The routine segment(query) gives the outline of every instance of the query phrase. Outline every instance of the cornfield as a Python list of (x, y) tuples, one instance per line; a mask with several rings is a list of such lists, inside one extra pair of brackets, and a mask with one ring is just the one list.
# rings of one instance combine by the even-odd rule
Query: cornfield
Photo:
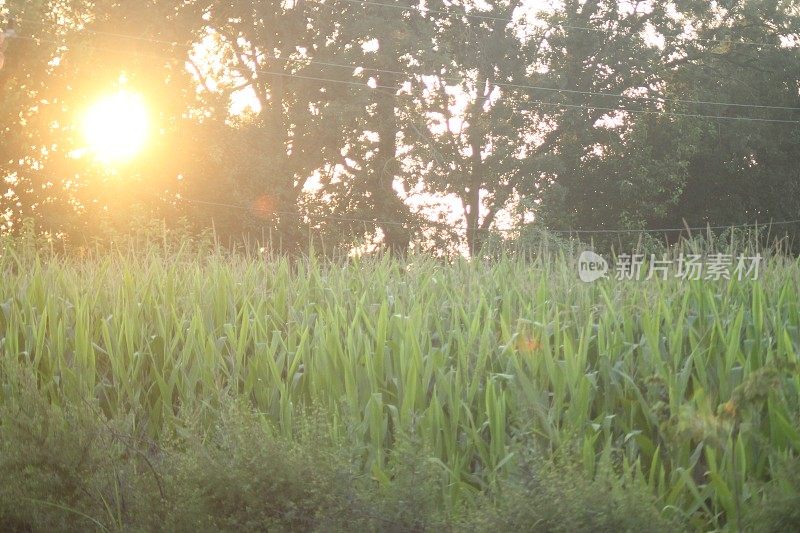
[(777, 256), (768, 258), (759, 280), (682, 281), (676, 280), (578, 282), (572, 258), (555, 253), (528, 260), (506, 257), (488, 262), (411, 257), (403, 261), (384, 257), (329, 261), (179, 249), (120, 250), (78, 258), (32, 253), (8, 245), (0, 259), (4, 278), (0, 286), (0, 404), (17, 394), (10, 376), (20, 367), (34, 371), (40, 394), (54, 402), (95, 402), (108, 418), (135, 413), (136, 424), (154, 438), (180, 425), (187, 411), (201, 417), (216, 410), (226, 396), (244, 399), (288, 436), (300, 411), (309, 406), (321, 408), (331, 422), (329, 429), (359, 448), (365, 472), (379, 481), (387, 477), (386, 460), (400, 434), (413, 434), (429, 447), (433, 464), (447, 476), (445, 499), (454, 502), (495, 485), (516, 453), (530, 447), (549, 453), (569, 448), (590, 474), (603, 458), (646, 482), (662, 509), (703, 530), (735, 523), (743, 507), (759, 498), (759, 488), (800, 452), (800, 378), (798, 372), (800, 305), (798, 262)]

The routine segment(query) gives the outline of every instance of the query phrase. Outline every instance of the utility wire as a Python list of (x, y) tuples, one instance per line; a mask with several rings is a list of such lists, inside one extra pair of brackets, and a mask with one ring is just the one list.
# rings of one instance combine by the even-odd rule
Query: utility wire
[[(522, 102), (537, 106), (547, 106), (572, 109), (582, 109), (598, 111), (619, 112), (643, 115), (654, 115), (678, 117), (736, 121), (744, 121), (766, 123), (800, 124), (800, 120), (774, 119), (754, 117), (730, 116), (668, 111), (662, 110), (634, 109), (622, 107), (616, 107), (582, 104), (574, 104), (554, 102), (548, 102), (540, 100), (530, 100)], [(392, 86), (363, 83), (353, 81), (341, 80), (325, 77), (309, 76), (298, 74), (257, 69), (252, 69), (253, 73), (277, 76), (348, 85), (364, 89), (372, 89), (379, 88), (391, 90), (397, 92), (403, 90), (403, 86)], [(91, 45), (82, 45), (86, 48), (109, 51), (129, 55), (134, 55), (129, 52)], [(47, 39), (22, 36), (15, 36), (14, 39), (25, 39), (64, 45), (58, 41)], [(136, 51), (137, 55), (145, 55), (169, 61), (177, 62), (182, 61), (177, 58), (152, 54), (141, 54)], [(498, 83), (496, 85), (514, 85)], [(539, 90), (547, 90), (546, 87)]]
[[(112, 36), (176, 46), (184, 46), (189, 47), (192, 43), (183, 43), (178, 42), (119, 33), (81, 28), (79, 31), (103, 35)], [(687, 38), (687, 41), (706, 41), (721, 44), (748, 44), (764, 46), (781, 46), (780, 44), (749, 41), (722, 40), (706, 38), (693, 38)], [(422, 9), (417, 7), (358, 0), (338, 0), (354, 4), (370, 5), (416, 11), (422, 13)], [(570, 25), (558, 23), (539, 27), (550, 29), (560, 28), (575, 29), (590, 31), (603, 32), (604, 28)], [(513, 19), (466, 13), (455, 13), (455, 16), (461, 17), (496, 20), (512, 23), (519, 22)], [(47, 22), (30, 19), (19, 18), (15, 20), (33, 24), (45, 25)], [(424, 12), (451, 15), (449, 11), (425, 9)], [(332, 7), (330, 2), (318, 1), (314, 3), (328, 7)], [(524, 26), (531, 25), (531, 23), (520, 23)]]
[[(588, 230), (582, 229), (556, 229), (542, 228), (543, 231), (556, 234), (633, 234), (700, 231), (729, 229), (766, 227), (796, 224), (800, 224), (800, 219), (773, 221), (766, 223), (747, 223), (727, 225), (666, 228), (647, 228), (637, 229), (621, 228)], [(402, 222), (376, 219), (368, 219), (330, 215), (305, 214), (310, 218), (379, 225), (396, 225), (403, 226), (407, 223)], [(230, 208), (253, 212), (252, 208), (243, 205), (199, 200), (179, 195), (176, 199), (196, 204)], [(475, 228), (468, 231), (493, 232), (504, 234), (518, 232), (520, 228)], [(296, 212), (273, 210), (269, 214), (282, 215), (289, 215), (298, 216)], [(467, 231), (468, 229), (462, 224), (446, 223), (447, 227)], [(431, 219), (429, 223), (433, 226), (441, 225)]]
[[(433, 13), (447, 16), (451, 16), (493, 21), (504, 22), (511, 24), (516, 24), (523, 27), (532, 25), (540, 28), (549, 30), (557, 28), (561, 28), (600, 32), (604, 32), (603, 28), (565, 24), (558, 22), (554, 24), (546, 24), (543, 26), (528, 22), (524, 22), (511, 18), (494, 16), (477, 12), (472, 12), (454, 13), (448, 10), (440, 10), (424, 8), (417, 6), (406, 6), (393, 3), (370, 1), (372, 0), (335, 0), (348, 3), (369, 6), (387, 7), (407, 11), (415, 11), (421, 13)], [(706, 38), (693, 38), (689, 41), (704, 41), (721, 44), (740, 44), (762, 46), (772, 46), (782, 47), (782, 44), (742, 40), (722, 40)], [(323, 4), (327, 3), (318, 1), (316, 3)], [(797, 37), (793, 33), (791, 37)]]
[[(367, 0), (337, 0), (343, 2), (365, 6), (385, 7), (407, 11), (414, 11), (421, 14), (431, 13), (446, 16), (470, 18), (480, 20), (486, 20), (504, 22), (521, 26), (535, 26), (542, 29), (550, 30), (558, 28), (581, 30), (592, 32), (605, 32), (605, 29), (596, 27), (567, 24), (561, 22), (540, 24), (522, 21), (511, 18), (494, 16), (477, 11), (458, 13), (448, 10), (440, 10), (424, 8), (417, 6), (408, 6), (392, 3)], [(687, 42), (698, 41), (720, 44), (738, 44), (759, 46), (782, 47), (780, 43), (769, 43), (756, 41), (703, 38), (687, 38)], [(112, 32), (96, 31), (96, 33), (145, 41), (158, 42), (171, 45), (180, 45), (177, 41), (156, 40), (135, 36), (120, 34)], [(45, 24), (41, 21), (21, 18), (17, 20), (35, 24)], [(316, 4), (331, 7), (332, 2), (316, 0), (312, 2)], [(784, 37), (797, 37), (796, 33), (781, 36)]]
[[(493, 81), (492, 84), (499, 87), (536, 91), (606, 97), (620, 99), (649, 101), (659, 103), (666, 103), (670, 102), (693, 105), (706, 105), (743, 108), (800, 111), (800, 107), (770, 105), (675, 98), (642, 96), (596, 91), (585, 91), (573, 89), (559, 88), (536, 85)], [(316, 60), (309, 58), (275, 57), (273, 55), (272, 59), (303, 64), (313, 64), (351, 70), (359, 70), (402, 76), (411, 76), (407, 72), (396, 70), (368, 67), (360, 65), (338, 63)], [(191, 52), (192, 46), (175, 42), (117, 33), (84, 29), (79, 31), (92, 34), (111, 36), (180, 47)], [(467, 83), (467, 79), (437, 74), (415, 74), (419, 78), (428, 76), (452, 83)], [(338, 0), (349, 2), (361, 3), (361, 0)], [(37, 24), (45, 23), (22, 19), (28, 22)], [(52, 39), (45, 42), (56, 43)]]

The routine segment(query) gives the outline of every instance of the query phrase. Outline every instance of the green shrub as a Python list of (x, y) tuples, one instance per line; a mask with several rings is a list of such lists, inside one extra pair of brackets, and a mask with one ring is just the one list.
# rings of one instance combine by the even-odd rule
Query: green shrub
[(16, 400), (0, 407), (0, 531), (84, 531), (88, 529), (117, 530), (130, 526), (134, 516), (158, 506), (160, 485), (149, 459), (133, 445), (128, 421), (105, 421), (90, 405), (60, 407), (50, 403), (28, 383), (22, 385)]
[(777, 469), (780, 474), (770, 483), (766, 486), (762, 498), (753, 504), (746, 518), (748, 531), (765, 532), (775, 532), (800, 531), (800, 460), (795, 459), (786, 463), (785, 468)]
[(462, 528), (479, 531), (596, 532), (640, 532), (675, 531), (679, 526), (664, 518), (646, 486), (636, 480), (619, 476), (607, 465), (602, 466), (594, 477), (590, 477), (579, 467), (566, 461), (546, 459), (529, 453), (516, 466), (512, 475), (500, 483), (498, 488), (491, 494), (479, 497), (471, 512), (466, 513), (466, 523)]
[(362, 530), (390, 532), (429, 531), (445, 531), (449, 528), (444, 495), (446, 484), (446, 479), (440, 466), (432, 462), (430, 453), (419, 440), (405, 435), (400, 438), (389, 455), (385, 469), (385, 478), (362, 477), (357, 485), (359, 497), (357, 504), (352, 510)]
[(167, 529), (178, 531), (214, 530), (219, 531), (424, 531), (442, 530), (444, 522), (441, 477), (432, 468), (420, 443), (401, 441), (389, 455), (385, 469), (387, 478), (379, 479), (359, 473), (351, 448), (345, 443), (333, 441), (325, 432), (325, 422), (308, 416), (301, 417), (291, 439), (276, 434), (276, 429), (262, 417), (241, 404), (234, 404), (222, 410), (219, 418), (210, 433), (194, 428), (173, 441), (164, 470), (169, 490), (169, 505), (163, 522)]

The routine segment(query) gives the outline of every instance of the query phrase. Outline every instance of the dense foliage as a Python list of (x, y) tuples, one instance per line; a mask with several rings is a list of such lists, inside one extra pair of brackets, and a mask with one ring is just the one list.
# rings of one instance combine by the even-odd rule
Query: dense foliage
[[(486, 241), (515, 234), (533, 221), (553, 229), (655, 228), (760, 223), (799, 219), (798, 170), (800, 103), (799, 11), (795, 1), (779, 0), (633, 2), (569, 0), (547, 8), (513, 0), (493, 0), (476, 7), (469, 3), (339, 0), (266, 1), (154, 0), (139, 3), (8, 0), (0, 5), (0, 29), (11, 28), (0, 73), (0, 175), (10, 186), (0, 200), (6, 230), (17, 231), (23, 218), (33, 218), (41, 229), (74, 241), (95, 237), (99, 228), (127, 229), (138, 220), (156, 217), (175, 225), (183, 217), (197, 231), (213, 227), (226, 242), (248, 235), (294, 252), (306, 250), (314, 237), (343, 249), (371, 239), (401, 254), (410, 248), (448, 253), (457, 247), (476, 253)], [(75, 118), (98, 96), (118, 89), (124, 76), (124, 86), (146, 95), (156, 119), (150, 150), (132, 163), (111, 170), (83, 155)], [(452, 218), (440, 221), (423, 205), (433, 203)], [(773, 233), (796, 235), (798, 224), (777, 226)]]

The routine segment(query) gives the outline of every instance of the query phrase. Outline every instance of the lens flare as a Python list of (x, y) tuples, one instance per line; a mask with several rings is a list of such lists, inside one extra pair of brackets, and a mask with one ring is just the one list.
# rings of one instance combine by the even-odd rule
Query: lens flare
[(274, 212), (274, 200), (268, 195), (264, 194), (264, 195), (259, 196), (252, 202), (250, 211), (253, 216), (260, 219), (268, 219)]
[(88, 147), (98, 160), (108, 163), (127, 161), (141, 151), (146, 143), (149, 131), (149, 120), (147, 107), (143, 99), (140, 95), (126, 91), (122, 91), (101, 99), (89, 108), (84, 117), (83, 124), (83, 131)]

